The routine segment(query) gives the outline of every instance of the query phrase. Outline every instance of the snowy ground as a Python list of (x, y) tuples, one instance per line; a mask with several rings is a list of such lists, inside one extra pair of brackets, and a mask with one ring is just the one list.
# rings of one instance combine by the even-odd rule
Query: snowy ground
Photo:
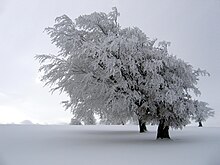
[(139, 134), (137, 131), (137, 126), (52, 126), (27, 125), (0, 125), (0, 165), (220, 165), (220, 128), (216, 127), (209, 128), (187, 127), (182, 130), (171, 130), (170, 133), (173, 140), (155, 140), (156, 133), (155, 131), (155, 127), (148, 127), (149, 132), (145, 134)]

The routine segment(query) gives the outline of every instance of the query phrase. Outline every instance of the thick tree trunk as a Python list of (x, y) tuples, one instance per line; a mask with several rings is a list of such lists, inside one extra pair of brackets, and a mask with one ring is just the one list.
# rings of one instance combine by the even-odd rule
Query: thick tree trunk
[(140, 133), (142, 133), (147, 132), (146, 123), (141, 121), (141, 119), (139, 119), (139, 125)]
[(202, 122), (200, 120), (198, 128), (199, 127), (203, 127)]
[(161, 138), (162, 139), (166, 138), (170, 139), (169, 132), (169, 126), (165, 126), (164, 122), (165, 124), (165, 120), (163, 119), (161, 119), (158, 127), (157, 134), (157, 139)]

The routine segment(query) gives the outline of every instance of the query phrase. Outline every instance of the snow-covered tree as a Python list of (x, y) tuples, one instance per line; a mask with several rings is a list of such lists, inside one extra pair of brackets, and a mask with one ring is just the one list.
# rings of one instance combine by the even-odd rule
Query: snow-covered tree
[(186, 125), (190, 123), (190, 119), (195, 115), (196, 111), (194, 107), (194, 103), (190, 94), (190, 92), (196, 95), (200, 95), (200, 92), (196, 86), (200, 75), (209, 75), (205, 70), (195, 69), (190, 65), (180, 59), (178, 59), (174, 56), (170, 55), (167, 50), (169, 43), (165, 42), (160, 42), (159, 47), (155, 47), (156, 51), (161, 55), (160, 59), (162, 62), (162, 64), (156, 73), (160, 76), (160, 81), (155, 82), (158, 86), (154, 92), (150, 95), (148, 95), (148, 99), (141, 105), (145, 107), (145, 110), (141, 112), (141, 115), (144, 120), (153, 124), (158, 124), (158, 131), (157, 138), (169, 138), (169, 127), (177, 128), (181, 128)]
[[(87, 116), (89, 110), (100, 115), (101, 119), (111, 121), (112, 124), (120, 123), (124, 123), (134, 117), (135, 110), (141, 103), (141, 97), (145, 97), (144, 90), (148, 85), (147, 83), (155, 84), (156, 80), (156, 67), (159, 67), (161, 61), (153, 60), (158, 56), (153, 54), (152, 50), (153, 42), (149, 40), (141, 30), (137, 28), (129, 28), (121, 29), (117, 21), (119, 14), (116, 8), (113, 8), (113, 11), (108, 14), (102, 13), (93, 13), (90, 15), (81, 16), (73, 22), (70, 18), (65, 15), (57, 18), (54, 27), (45, 29), (52, 39), (52, 41), (60, 50), (59, 54), (55, 55), (40, 55), (36, 57), (43, 64), (40, 70), (45, 72), (42, 80), (49, 84), (54, 86), (51, 91), (59, 90), (68, 94), (70, 100), (63, 102), (67, 109), (70, 107), (77, 119), (84, 120)], [(147, 76), (147, 72), (152, 73), (151, 81)]]
[(199, 123), (199, 127), (200, 127), (204, 126), (202, 124), (202, 122), (204, 122), (208, 119), (206, 118), (212, 117), (214, 116), (214, 112), (212, 108), (208, 107), (208, 103), (201, 101), (195, 100), (194, 103), (195, 108), (195, 112), (193, 118), (196, 121), (194, 122), (198, 122)]
[(53, 43), (60, 49), (59, 53), (55, 55), (38, 55), (36, 57), (42, 65), (40, 69), (43, 73), (42, 81), (47, 85), (51, 85), (51, 91), (59, 90), (68, 94), (69, 100), (63, 102), (66, 109), (70, 108), (73, 113), (75, 118), (86, 123), (90, 123), (94, 121), (94, 114), (98, 114), (102, 122), (108, 124), (125, 124), (128, 120), (139, 119), (140, 131), (146, 131), (145, 123), (159, 124), (158, 131), (158, 138), (169, 138), (169, 127), (180, 128), (189, 123), (190, 118), (194, 113), (193, 105), (189, 91), (199, 94), (199, 91), (196, 86), (199, 74), (206, 74), (206, 71), (194, 70), (192, 66), (179, 59), (169, 54), (167, 49), (169, 42), (161, 42), (157, 45), (155, 44), (156, 40), (150, 40), (138, 27), (130, 28), (120, 28), (118, 21), (119, 13), (115, 7), (110, 13), (93, 13), (89, 15), (84, 15), (79, 17), (73, 21), (66, 15), (57, 18), (54, 26), (45, 29), (51, 38)]

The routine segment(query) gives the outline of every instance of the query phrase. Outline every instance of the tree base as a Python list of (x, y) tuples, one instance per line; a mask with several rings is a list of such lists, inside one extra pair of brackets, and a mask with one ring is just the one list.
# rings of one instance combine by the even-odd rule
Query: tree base
[(157, 139), (170, 139), (169, 132), (169, 126), (164, 126), (165, 120), (163, 119), (161, 120), (160, 121), (157, 132)]
[(139, 120), (139, 125), (140, 133), (144, 133), (147, 132), (146, 124), (144, 122), (143, 124), (141, 120)]
[(199, 122), (199, 126), (197, 127), (203, 127), (202, 122)]

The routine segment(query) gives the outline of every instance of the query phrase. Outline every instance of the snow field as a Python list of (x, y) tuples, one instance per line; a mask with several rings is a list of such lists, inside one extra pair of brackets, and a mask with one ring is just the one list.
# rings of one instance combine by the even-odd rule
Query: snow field
[(170, 133), (172, 140), (155, 140), (156, 136), (156, 127), (148, 126), (149, 133), (141, 134), (138, 133), (138, 127), (129, 125), (125, 126), (103, 126), (99, 125), (95, 126), (53, 126), (31, 125), (1, 125), (0, 130), (1, 134), (0, 139), (0, 165), (94, 165), (140, 165), (144, 164), (149, 165), (211, 165), (220, 165), (220, 159), (219, 155), (220, 147), (220, 128), (209, 127), (205, 128), (191, 127), (187, 127), (182, 130), (170, 130)]

